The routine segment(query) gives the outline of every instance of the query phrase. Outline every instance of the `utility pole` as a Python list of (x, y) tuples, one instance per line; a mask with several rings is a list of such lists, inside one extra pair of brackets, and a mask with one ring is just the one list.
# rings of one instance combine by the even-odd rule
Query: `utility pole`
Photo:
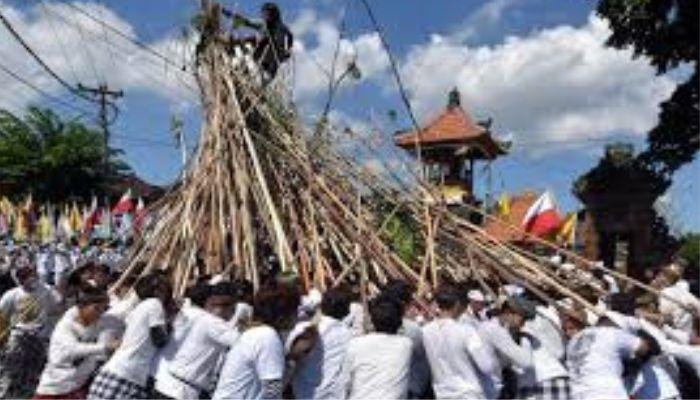
[(184, 123), (181, 116), (177, 115), (172, 115), (170, 123), (170, 129), (179, 148), (181, 154), (182, 168), (182, 176), (184, 180), (186, 172), (185, 168), (187, 164), (187, 151), (185, 139), (184, 134)]
[(115, 100), (124, 96), (123, 91), (110, 90), (107, 84), (103, 83), (96, 88), (85, 86), (81, 84), (78, 84), (78, 90), (93, 96), (98, 100), (100, 108), (98, 117), (98, 121), (103, 133), (105, 154), (104, 152), (104, 166), (105, 172), (109, 172), (109, 136), (110, 138), (109, 126), (114, 121), (110, 121), (108, 117), (108, 106), (113, 106), (116, 112), (116, 107), (111, 100)]

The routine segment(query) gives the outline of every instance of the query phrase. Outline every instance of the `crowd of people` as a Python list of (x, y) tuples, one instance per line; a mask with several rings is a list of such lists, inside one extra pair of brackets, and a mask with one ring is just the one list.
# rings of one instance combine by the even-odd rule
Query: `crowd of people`
[(559, 296), (548, 304), (517, 284), (491, 288), (476, 282), (443, 282), (427, 302), (410, 283), (399, 280), (386, 281), (374, 294), (359, 293), (356, 284), (300, 294), (298, 284), (270, 279), (255, 291), (248, 280), (203, 276), (191, 281), (183, 299), (175, 298), (168, 275), (158, 270), (113, 285), (120, 275), (110, 261), (117, 258), (110, 247), (96, 248), (92, 255), (75, 255), (56, 248), (12, 249), (5, 253), (5, 266), (15, 285), (4, 289), (0, 301), (0, 319), (3, 323), (0, 356), (0, 394), (4, 398), (69, 399), (204, 399), (345, 399), (377, 398), (500, 399), (677, 399), (697, 396), (700, 355), (698, 324), (700, 301), (690, 293), (677, 264), (662, 268), (650, 284), (659, 289), (662, 296), (632, 295), (610, 280), (605, 293), (586, 294), (586, 299), (597, 306), (589, 310), (573, 299)]

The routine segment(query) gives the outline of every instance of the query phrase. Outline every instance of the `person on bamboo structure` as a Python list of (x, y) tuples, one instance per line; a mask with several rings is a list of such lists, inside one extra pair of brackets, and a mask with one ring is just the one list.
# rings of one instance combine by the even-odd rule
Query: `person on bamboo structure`
[(572, 399), (626, 399), (630, 398), (623, 375), (627, 364), (632, 363), (640, 365), (661, 352), (658, 343), (651, 335), (641, 331), (637, 334), (630, 333), (620, 328), (613, 320), (606, 316), (601, 317), (595, 326), (587, 326), (585, 310), (575, 306), (560, 313), (563, 329), (568, 339), (566, 362), (570, 378), (571, 392)]
[(294, 394), (296, 399), (344, 399), (346, 383), (344, 380), (343, 369), (347, 347), (352, 335), (350, 329), (343, 324), (342, 320), (349, 312), (349, 295), (341, 289), (332, 289), (323, 294), (320, 306), (320, 313), (308, 321), (298, 322), (286, 340), (287, 357), (296, 364), (291, 375), (291, 381)]
[(263, 289), (257, 293), (253, 301), (253, 316), (251, 322), (242, 333), (240, 337), (227, 353), (216, 387), (213, 393), (212, 399), (278, 399), (282, 397), (284, 383), (285, 363), (284, 346), (280, 335), (291, 328), (299, 301), (299, 297), (293, 286), (279, 286), (275, 288)]
[(478, 399), (489, 398), (484, 389), (483, 377), (495, 375), (499, 365), (494, 355), (490, 350), (487, 343), (481, 338), (474, 325), (463, 323), (458, 320), (463, 313), (466, 306), (461, 295), (455, 288), (445, 287), (438, 292), (435, 299), (439, 308), (437, 318), (423, 327), (423, 341), (432, 376), (433, 389), (437, 398), (444, 399)]
[(279, 66), (290, 58), (294, 39), (292, 34), (288, 27), (284, 24), (279, 7), (275, 3), (266, 2), (260, 8), (262, 22), (253, 21), (240, 14), (223, 10), (224, 15), (232, 17), (234, 28), (245, 27), (252, 29), (258, 32), (257, 36), (232, 39), (230, 45), (237, 46), (248, 44), (252, 45), (252, 55), (255, 62), (259, 65), (263, 72), (263, 82), (271, 82), (277, 74)]
[(150, 374), (151, 365), (154, 361), (157, 351), (167, 343), (169, 338), (168, 316), (166, 310), (170, 308), (172, 290), (166, 275), (161, 272), (154, 272), (140, 278), (135, 287), (135, 291), (141, 301), (129, 314), (126, 319), (126, 328), (120, 346), (102, 368), (90, 387), (88, 398), (93, 399), (140, 399), (150, 397), (147, 385)]
[(100, 288), (92, 287), (82, 287), (77, 295), (77, 304), (66, 311), (56, 326), (51, 337), (48, 354), (48, 360), (41, 375), (39, 383), (36, 389), (35, 399), (84, 399), (87, 395), (89, 382), (96, 371), (101, 359), (116, 349), (119, 345), (119, 341), (112, 341), (105, 343), (98, 342), (99, 326), (98, 322), (108, 306), (109, 299), (105, 291)]

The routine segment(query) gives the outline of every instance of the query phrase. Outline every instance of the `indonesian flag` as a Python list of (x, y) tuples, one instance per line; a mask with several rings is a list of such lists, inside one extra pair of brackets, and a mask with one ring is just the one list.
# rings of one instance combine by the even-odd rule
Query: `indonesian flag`
[(557, 212), (555, 203), (549, 191), (545, 191), (529, 208), (522, 222), (522, 226), (526, 232), (542, 237), (550, 234), (557, 230), (561, 223), (561, 218)]
[(136, 206), (135, 213), (135, 217), (133, 222), (133, 226), (135, 230), (139, 231), (140, 230), (146, 216), (146, 212), (145, 205), (142, 198), (140, 196)]
[(116, 205), (113, 208), (111, 213), (115, 215), (122, 214), (133, 211), (134, 207), (132, 200), (131, 189), (128, 189), (122, 196)]

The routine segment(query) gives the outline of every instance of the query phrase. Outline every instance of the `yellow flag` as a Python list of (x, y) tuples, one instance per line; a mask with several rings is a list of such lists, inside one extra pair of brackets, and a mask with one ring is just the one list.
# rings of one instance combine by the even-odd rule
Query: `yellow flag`
[(16, 216), (15, 213), (15, 208), (14, 206), (7, 197), (3, 197), (0, 201), (0, 212), (7, 218), (8, 224), (12, 224), (14, 221)]
[(27, 230), (25, 217), (23, 212), (19, 212), (17, 215), (15, 226), (14, 225), (13, 238), (14, 240), (19, 242), (27, 240)]
[(498, 216), (503, 217), (508, 217), (510, 214), (510, 199), (506, 193), (503, 193), (500, 197), (496, 204), (496, 211)]
[(44, 243), (50, 242), (53, 238), (53, 228), (50, 220), (45, 213), (42, 213), (38, 221), (38, 229), (39, 239)]
[(577, 219), (577, 214), (574, 212), (569, 212), (566, 216), (560, 226), (558, 231), (556, 235), (557, 241), (563, 244), (567, 244), (572, 245), (575, 243), (575, 234)]
[(72, 232), (76, 233), (81, 231), (82, 227), (82, 217), (80, 212), (76, 203), (74, 202), (71, 209), (69, 217), (69, 222)]

